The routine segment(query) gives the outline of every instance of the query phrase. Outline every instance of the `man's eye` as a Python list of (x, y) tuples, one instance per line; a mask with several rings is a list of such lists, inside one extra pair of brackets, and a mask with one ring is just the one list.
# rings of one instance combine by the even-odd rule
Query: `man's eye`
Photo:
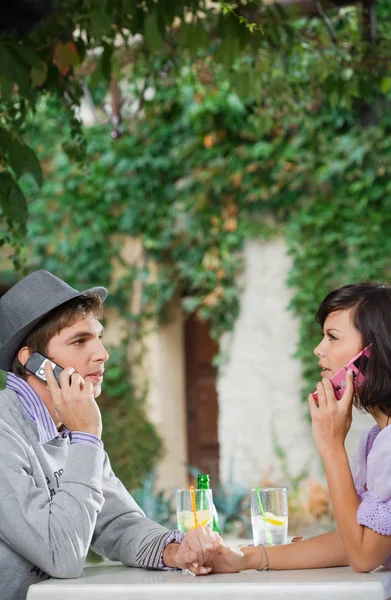
[(73, 345), (81, 345), (85, 343), (85, 340), (83, 339), (78, 339), (80, 340), (75, 340), (73, 343)]

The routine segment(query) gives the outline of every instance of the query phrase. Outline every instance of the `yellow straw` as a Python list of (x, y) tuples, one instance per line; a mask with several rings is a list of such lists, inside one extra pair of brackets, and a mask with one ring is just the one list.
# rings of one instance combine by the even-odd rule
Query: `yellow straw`
[(197, 516), (196, 503), (195, 496), (194, 485), (190, 486), (190, 490), (191, 500), (194, 517), (195, 527), (198, 528), (199, 526), (198, 518)]

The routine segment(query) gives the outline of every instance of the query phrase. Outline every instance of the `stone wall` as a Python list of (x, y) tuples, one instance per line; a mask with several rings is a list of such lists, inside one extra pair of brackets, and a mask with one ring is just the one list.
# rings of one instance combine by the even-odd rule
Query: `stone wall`
[[(323, 476), (321, 464), (312, 438), (310, 425), (305, 417), (308, 408), (300, 402), (301, 370), (299, 361), (293, 357), (297, 347), (298, 337), (298, 323), (292, 312), (287, 310), (293, 291), (286, 287), (286, 279), (291, 264), (283, 238), (270, 241), (253, 241), (248, 243), (245, 252), (246, 264), (243, 276), (243, 292), (240, 315), (233, 332), (225, 337), (222, 344), (229, 358), (221, 370), (218, 383), (219, 407), (220, 469), (222, 480), (227, 482), (232, 472), (234, 480), (251, 487), (266, 481), (277, 481), (290, 484), (283, 472), (281, 461), (276, 457), (273, 436), (286, 452), (289, 475), (294, 477), (307, 465), (311, 477), (322, 480)], [(358, 444), (360, 432), (374, 421), (367, 415), (359, 415), (355, 410), (354, 422), (347, 441), (349, 455)]]

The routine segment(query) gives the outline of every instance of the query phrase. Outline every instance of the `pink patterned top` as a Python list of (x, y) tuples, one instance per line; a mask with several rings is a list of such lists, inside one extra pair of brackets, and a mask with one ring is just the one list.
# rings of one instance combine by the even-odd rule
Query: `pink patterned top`
[[(361, 501), (357, 513), (357, 519), (358, 523), (367, 527), (380, 534), (391, 535), (391, 426), (386, 427), (382, 430), (376, 425), (369, 430), (364, 431), (361, 438), (358, 451), (352, 459), (351, 468), (356, 489)], [(391, 555), (383, 565), (391, 569)]]

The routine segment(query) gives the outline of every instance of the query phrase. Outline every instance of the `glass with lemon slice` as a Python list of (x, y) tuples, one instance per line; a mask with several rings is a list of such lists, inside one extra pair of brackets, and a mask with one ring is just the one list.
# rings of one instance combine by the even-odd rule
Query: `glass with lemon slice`
[(287, 492), (286, 488), (257, 488), (252, 490), (251, 495), (251, 515), (254, 543), (255, 546), (262, 545), (282, 545), (287, 543), (288, 523), (288, 511)]
[(199, 526), (213, 528), (213, 504), (212, 489), (195, 489), (194, 492), (195, 498), (196, 514), (194, 514), (190, 490), (182, 489), (184, 490), (177, 490), (177, 516), (178, 528), (181, 532), (185, 533)]

